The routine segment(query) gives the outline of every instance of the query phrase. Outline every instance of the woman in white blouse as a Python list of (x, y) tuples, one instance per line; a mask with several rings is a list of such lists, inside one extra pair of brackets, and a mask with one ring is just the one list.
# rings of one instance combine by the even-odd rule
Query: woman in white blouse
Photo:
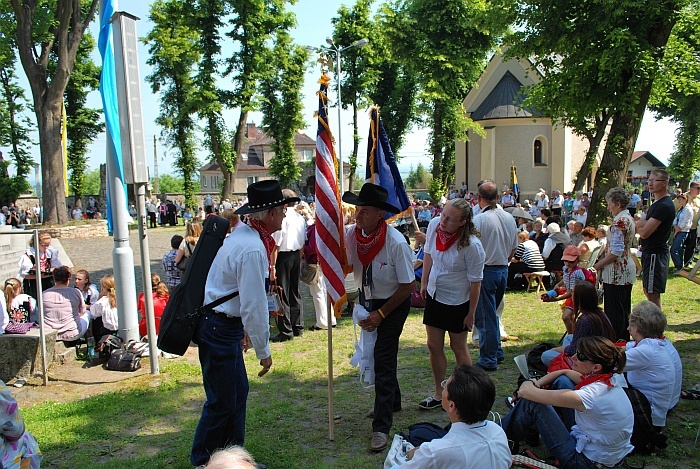
[(445, 206), (440, 216), (432, 219), (428, 227), (424, 251), (423, 270), (421, 285), (421, 295), (426, 301), (423, 322), (426, 326), (427, 342), (430, 353), (430, 362), (434, 380), (434, 393), (419, 403), (419, 407), (426, 409), (441, 408), (442, 388), (441, 383), (445, 378), (447, 359), (444, 350), (445, 331), (450, 335), (450, 346), (454, 353), (457, 365), (467, 364), (471, 366), (472, 362), (467, 346), (467, 334), (473, 327), (475, 311), (479, 298), (485, 255), (478, 233), (473, 224), (471, 207), (465, 199), (457, 198), (449, 201)]
[(114, 276), (110, 274), (103, 276), (100, 282), (101, 286), (100, 297), (90, 310), (93, 320), (93, 334), (97, 342), (103, 335), (116, 334), (118, 330), (118, 317), (116, 300)]

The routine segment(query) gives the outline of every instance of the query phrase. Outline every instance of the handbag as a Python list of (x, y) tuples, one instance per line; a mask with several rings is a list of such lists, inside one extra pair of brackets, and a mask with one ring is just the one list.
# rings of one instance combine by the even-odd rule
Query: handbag
[(109, 334), (111, 335), (106, 335), (100, 338), (94, 349), (99, 355), (102, 359), (109, 359), (111, 355), (114, 350), (121, 349), (123, 344), (123, 340), (118, 336)]
[(289, 307), (285, 302), (282, 293), (283, 290), (281, 286), (275, 285), (271, 285), (267, 295), (269, 315), (274, 317), (285, 316), (289, 311)]
[(407, 462), (407, 453), (414, 448), (414, 445), (404, 439), (401, 434), (396, 433), (394, 437), (386, 459), (384, 463), (384, 469), (390, 469), (393, 467), (398, 467)]
[(421, 292), (417, 290), (413, 290), (411, 293), (410, 299), (411, 307), (416, 308), (425, 308), (426, 304), (426, 300), (421, 297), (420, 293)]
[(5, 329), (5, 333), (10, 334), (27, 334), (32, 327), (34, 323), (26, 323), (28, 322), (21, 323), (10, 321), (7, 325)]
[(186, 243), (187, 251), (188, 249), (189, 255), (187, 256), (183, 256), (180, 260), (176, 265), (177, 268), (181, 271), (186, 271), (189, 260), (192, 255), (192, 251), (190, 246), (189, 243)]
[(307, 263), (305, 259), (302, 259), (301, 263), (300, 274), (300, 280), (309, 285), (316, 285), (318, 282), (320, 277), (319, 272), (320, 266), (317, 264), (313, 264)]
[(107, 369), (115, 371), (127, 371), (132, 372), (141, 368), (141, 354), (123, 349), (117, 349), (113, 350), (106, 365)]

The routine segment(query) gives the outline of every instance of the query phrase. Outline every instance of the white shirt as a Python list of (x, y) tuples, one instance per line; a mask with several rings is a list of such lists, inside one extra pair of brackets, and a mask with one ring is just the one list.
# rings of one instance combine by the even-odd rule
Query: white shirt
[(578, 213), (573, 215), (573, 219), (577, 222), (579, 222), (583, 225), (586, 226), (587, 216), (587, 212), (586, 212), (582, 214), (578, 214)]
[[(453, 422), (449, 432), (444, 437), (421, 444), (414, 454), (413, 458), (400, 466), (400, 468), (440, 469), (477, 467), (493, 469), (510, 468), (512, 463), (512, 457), (508, 445), (506, 434), (500, 426), (490, 421), (484, 421), (469, 425), (463, 422)], [(396, 465), (391, 469), (397, 469)]]
[(287, 252), (298, 251), (304, 246), (306, 239), (306, 221), (303, 216), (296, 211), (293, 206), (285, 208), (285, 217), (283, 221), (281, 229), (272, 234), (276, 244), (281, 252)]
[(686, 206), (678, 210), (676, 214), (673, 225), (679, 227), (681, 232), (689, 232), (693, 222), (693, 212), (686, 203)]
[(674, 356), (678, 355), (673, 346), (668, 340), (646, 338), (637, 343), (633, 341), (626, 343), (626, 355), (627, 359), (625, 369), (629, 385), (639, 390), (648, 400), (651, 407), (653, 425), (665, 427), (667, 411), (679, 400), (682, 375), (682, 366), (678, 358), (678, 363), (674, 363)]
[(30, 321), (35, 322), (39, 322), (36, 300), (30, 296), (21, 292), (20, 294), (13, 298), (10, 308), (10, 310), (18, 308), (26, 302), (30, 303), (29, 304)]
[(6, 328), (9, 323), (9, 316), (7, 310), (6, 304), (6, 300), (4, 294), (0, 294), (0, 335), (4, 334)]
[[(28, 274), (31, 269), (35, 269), (35, 265), (33, 265), (29, 256), (35, 256), (35, 250), (33, 247), (29, 247), (21, 257), (18, 263), (19, 270), (18, 275), (21, 281)], [(58, 267), (62, 265), (58, 257), (58, 251), (51, 246), (45, 250), (46, 260), (50, 265), (51, 268)], [(35, 258), (37, 263), (41, 260)]]
[[(411, 248), (403, 236), (393, 227), (387, 225), (386, 243), (372, 261), (372, 282), (371, 289), (372, 299), (388, 299), (394, 294), (401, 284), (409, 284), (415, 281), (415, 274), (412, 261), (413, 255)], [(359, 288), (362, 288), (362, 264), (357, 255), (357, 243), (355, 237), (355, 224), (345, 227), (345, 241), (348, 260), (353, 266), (354, 278)]]
[(82, 210), (78, 208), (76, 208), (72, 211), (72, 215), (73, 219), (78, 220), (82, 218)]
[(551, 201), (551, 204), (552, 208), (561, 208), (563, 203), (563, 197), (562, 195), (558, 195), (558, 196), (554, 198), (555, 199)]
[(118, 315), (116, 307), (112, 308), (109, 302), (108, 296), (102, 296), (93, 306), (91, 304), (90, 313), (93, 318), (102, 317), (103, 319), (103, 324), (105, 328), (114, 331), (118, 331)]
[(614, 374), (611, 380), (615, 387), (610, 387), (601, 381), (592, 383), (574, 391), (578, 394), (585, 408), (583, 412), (576, 410), (575, 415), (576, 424), (571, 428), (571, 434), (577, 441), (576, 450), (584, 455), (592, 461), (606, 465), (613, 466), (621, 461), (633, 448), (630, 441), (634, 423), (634, 417), (632, 407), (624, 390), (620, 385), (624, 380), (620, 375)]
[(99, 298), (99, 292), (95, 284), (89, 284), (87, 293), (79, 290), (81, 293), (86, 306), (95, 304)]
[(209, 271), (206, 282), (204, 303), (208, 304), (228, 294), (239, 291), (238, 296), (216, 307), (216, 310), (231, 316), (241, 317), (245, 330), (248, 334), (258, 359), (264, 359), (271, 355), (269, 345), (269, 315), (265, 287), (265, 280), (269, 275), (269, 262), (265, 248), (257, 231), (247, 225), (236, 227), (235, 236), (227, 237), (218, 252)]
[(487, 210), (482, 209), (480, 213), (474, 217), (474, 224), (481, 235), (480, 239), (485, 253), (485, 260), (484, 262), (486, 266), (507, 266), (512, 252), (516, 249), (518, 244), (517, 239), (518, 229), (513, 217), (499, 207)]
[(576, 212), (581, 205), (582, 201), (580, 198), (575, 198), (577, 199), (574, 199), (572, 207), (572, 212)]
[(435, 218), (430, 223), (427, 230), (424, 252), (432, 257), (432, 266), (428, 277), (427, 292), (438, 302), (448, 305), (461, 305), (470, 300), (470, 283), (482, 281), (485, 255), (481, 241), (474, 235), (470, 235), (470, 245), (458, 250), (457, 241), (448, 249), (442, 252), (436, 248), (437, 228), (440, 222), (440, 218)]

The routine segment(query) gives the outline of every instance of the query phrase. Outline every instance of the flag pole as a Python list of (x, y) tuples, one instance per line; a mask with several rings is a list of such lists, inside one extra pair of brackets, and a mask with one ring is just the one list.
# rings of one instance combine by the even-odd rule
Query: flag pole
[(327, 322), (328, 326), (327, 330), (328, 340), (328, 404), (329, 412), (328, 410), (329, 422), (329, 440), (334, 442), (334, 425), (335, 421), (334, 414), (334, 403), (333, 356), (333, 351), (332, 347), (333, 339), (332, 325), (333, 321), (333, 312), (332, 303), (327, 294)]

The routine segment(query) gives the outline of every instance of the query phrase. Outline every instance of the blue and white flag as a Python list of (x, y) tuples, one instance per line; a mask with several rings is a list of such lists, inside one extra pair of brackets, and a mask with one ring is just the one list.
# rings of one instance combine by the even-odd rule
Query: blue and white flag
[(405, 214), (410, 214), (413, 210), (397, 166), (395, 157), (389, 143), (388, 137), (379, 117), (378, 108), (375, 106), (370, 109), (370, 133), (369, 133), (365, 182), (369, 182), (382, 186), (388, 193), (387, 203), (400, 209), (401, 213), (395, 215), (390, 213), (385, 214), (387, 219), (393, 219), (401, 217)]
[[(113, 0), (105, 0), (101, 2), (100, 21), (100, 29), (98, 41), (98, 46), (102, 59), (102, 69), (99, 89), (101, 94), (107, 131), (107, 145), (111, 147), (113, 156), (116, 160), (114, 167), (118, 168), (118, 174), (107, 174), (107, 199), (106, 203), (107, 211), (106, 216), (109, 232), (113, 234), (113, 214), (112, 199), (110, 178), (117, 177), (124, 182), (124, 173), (122, 159), (118, 102), (115, 61), (113, 43), (113, 28), (110, 21), (117, 7), (117, 2)], [(126, 194), (126, 185), (122, 184), (125, 195), (125, 200), (129, 200)]]

